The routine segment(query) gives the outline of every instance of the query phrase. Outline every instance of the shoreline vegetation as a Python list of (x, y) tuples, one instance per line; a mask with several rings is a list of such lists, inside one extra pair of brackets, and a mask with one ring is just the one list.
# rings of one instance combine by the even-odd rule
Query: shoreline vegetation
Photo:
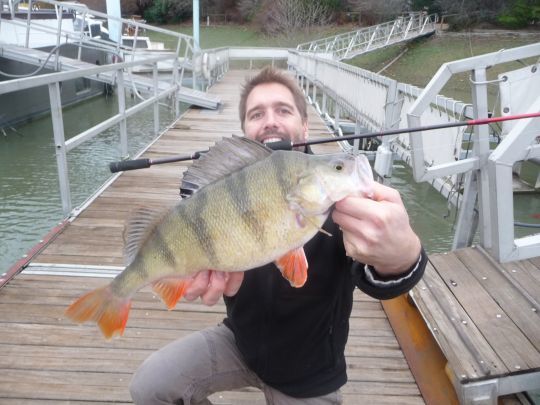
[[(467, 31), (453, 31), (439, 30), (432, 36), (394, 45), (365, 54), (343, 62), (375, 72), (399, 81), (424, 88), (443, 63), (497, 51), (540, 42), (540, 31), (530, 30), (486, 29), (474, 29)], [(268, 36), (260, 32), (252, 25), (229, 24), (200, 26), (200, 41), (202, 50), (225, 46), (278, 47), (295, 48), (298, 44), (351, 31), (359, 28), (352, 24), (319, 27), (293, 35)], [(471, 102), (471, 92), (468, 74), (461, 74), (453, 77), (443, 89), (441, 94), (466, 102)], [(489, 68), (488, 79), (492, 79), (502, 72), (524, 67), (519, 62)], [(190, 35), (193, 27), (189, 24), (167, 24), (159, 27)], [(498, 90), (495, 86), (490, 86), (489, 96), (493, 101), (496, 97)], [(380, 71), (402, 53), (404, 54), (383, 71)], [(158, 34), (150, 38), (155, 41), (163, 40)], [(534, 63), (536, 60), (525, 60), (524, 63)]]

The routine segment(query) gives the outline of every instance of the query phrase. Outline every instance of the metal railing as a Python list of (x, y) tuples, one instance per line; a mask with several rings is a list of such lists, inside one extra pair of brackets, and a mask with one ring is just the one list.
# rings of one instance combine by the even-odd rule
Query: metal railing
[[(151, 96), (132, 107), (126, 108), (124, 80), (124, 70), (129, 69), (141, 63), (140, 61), (135, 61), (94, 67), (72, 71), (54, 73), (8, 81), (0, 82), (0, 95), (44, 85), (48, 86), (54, 137), (54, 141), (63, 213), (68, 218), (72, 211), (72, 205), (67, 162), (67, 153), (83, 143), (102, 133), (109, 128), (118, 125), (120, 132), (120, 151), (123, 157), (127, 157), (128, 152), (128, 140), (126, 126), (126, 119), (147, 107), (153, 107), (154, 131), (157, 136), (159, 129), (159, 101), (167, 97), (177, 97), (180, 85), (173, 76), (169, 88), (159, 92), (156, 85)], [(68, 140), (65, 139), (60, 88), (61, 82), (82, 77), (92, 78), (108, 72), (115, 72), (118, 97), (118, 113)], [(144, 60), (148, 64), (154, 64), (153, 74), (154, 82), (157, 82), (157, 64), (163, 61), (170, 60), (172, 56), (162, 56)], [(179, 109), (175, 112), (179, 115)]]
[[(420, 94), (421, 89), (360, 68), (314, 55), (290, 50), (289, 65), (300, 78), (300, 84), (320, 115), (332, 124), (338, 136), (343, 135), (340, 126), (343, 117), (357, 122), (357, 133), (363, 128), (368, 131), (403, 128), (407, 126), (406, 115), (409, 107)], [(459, 159), (461, 149), (455, 146), (461, 144), (463, 131), (455, 128), (439, 130), (439, 137), (429, 139), (425, 157), (429, 163), (443, 163)], [(472, 110), (470, 105), (438, 94), (422, 117), (428, 122), (433, 123), (455, 121), (471, 116)], [(382, 164), (376, 160), (375, 171), (382, 177), (388, 177), (391, 172), (391, 155), (392, 151), (409, 164), (411, 159), (411, 147), (408, 135), (391, 136), (378, 139), (383, 144), (378, 154), (386, 156), (386, 163)], [(457, 178), (448, 177), (434, 178), (431, 183), (441, 194), (450, 199), (455, 199)], [(351, 149), (351, 145), (343, 143), (341, 147)]]
[[(503, 63), (533, 57), (538, 61), (517, 75), (525, 84), (516, 98), (520, 100), (527, 99), (519, 111), (510, 109), (514, 113), (540, 112), (540, 70), (538, 64), (540, 43), (444, 64), (425, 89), (398, 82), (377, 74), (319, 56), (297, 51), (290, 51), (289, 65), (296, 73), (307, 96), (323, 116), (329, 116), (328, 103), (332, 100), (334, 128), (339, 128), (340, 116), (344, 115), (371, 131), (386, 129), (403, 128), (488, 117), (487, 84), (506, 83), (508, 73), (495, 80), (486, 80), (486, 68)], [(461, 156), (461, 149), (465, 127), (440, 130), (435, 134), (417, 132), (381, 139), (374, 170), (382, 176), (391, 170), (391, 150), (412, 166), (415, 181), (428, 181), (450, 201), (460, 206), (453, 248), (468, 246), (475, 231), (474, 227), (477, 196), (480, 225), (479, 232), (481, 244), (503, 262), (522, 259), (540, 255), (540, 234), (515, 239), (512, 192), (512, 169), (515, 162), (538, 159), (540, 152), (538, 120), (529, 119), (520, 121), (511, 127), (501, 143), (493, 151), (490, 142), (490, 129), (486, 126), (475, 126), (472, 138), (473, 147), (467, 156)], [(474, 104), (467, 104), (438, 94), (453, 74), (471, 71)], [(508, 113), (509, 107), (496, 106), (489, 114), (499, 111)], [(536, 87), (531, 86), (535, 77)]]
[(338, 60), (350, 59), (361, 54), (399, 42), (436, 32), (437, 14), (428, 15), (421, 12), (415, 12), (392, 21), (333, 36), (305, 43), (299, 44), (296, 49), (299, 51), (312, 53)]
[(263, 61), (270, 62), (273, 67), (275, 63), (282, 62), (285, 66), (288, 59), (289, 53), (286, 48), (245, 47), (222, 47), (202, 50), (194, 59), (193, 66), (195, 72), (200, 72), (208, 87), (212, 86), (219, 79), (230, 69), (231, 62), (248, 62), (247, 68), (251, 70), (254, 66), (254, 62), (259, 61)]
[[(137, 44), (142, 32), (146, 33), (151, 32), (163, 35), (171, 42), (175, 43), (173, 50), (169, 53), (176, 56), (176, 64), (183, 63), (187, 65), (191, 60), (194, 50), (193, 38), (187, 35), (156, 27), (133, 20), (120, 18), (89, 9), (85, 5), (51, 0), (40, 0), (39, 3), (51, 5), (56, 11), (57, 23), (54, 27), (32, 17), (36, 12), (32, 6), (36, 1), (28, 0), (28, 7), (25, 11), (26, 19), (18, 18), (15, 13), (15, 3), (10, 3), (11, 19), (2, 19), (0, 13), (0, 25), (5, 24), (22, 29), (21, 34), (25, 37), (24, 47), (31, 47), (30, 39), (34, 36), (49, 36), (58, 49), (62, 43), (71, 43), (79, 46), (78, 58), (80, 61), (82, 48), (86, 46), (106, 51), (119, 57), (123, 60), (134, 59), (136, 55), (140, 53)], [(84, 28), (89, 18), (98, 19), (118, 24), (127, 31), (133, 32), (131, 46), (124, 45), (122, 41), (116, 42), (96, 36), (91, 36)], [(59, 18), (65, 13), (73, 13), (73, 19), (68, 23), (64, 22), (64, 18)], [(78, 24), (73, 24), (76, 18), (81, 22)], [(55, 54), (59, 57), (59, 49)]]
[[(473, 138), (474, 146), (471, 157), (443, 164), (426, 165), (425, 152), (425, 138), (422, 133), (411, 134), (412, 156), (412, 167), (415, 180), (424, 181), (438, 177), (466, 173), (466, 179), (463, 198), (464, 202), (460, 210), (454, 243), (454, 248), (466, 246), (471, 237), (473, 220), (475, 215), (475, 200), (479, 200), (479, 228), (480, 242), (486, 249), (490, 249), (496, 258), (502, 262), (523, 259), (540, 255), (540, 234), (516, 239), (514, 229), (512, 174), (512, 168), (516, 162), (540, 157), (540, 145), (537, 141), (538, 131), (537, 119), (525, 119), (515, 124), (497, 147), (492, 152), (489, 140), (489, 129), (485, 126), (475, 126)], [(453, 75), (463, 72), (471, 72), (471, 82), (473, 86), (474, 118), (488, 118), (488, 107), (487, 88), (490, 83), (501, 83), (506, 81), (505, 76), (492, 80), (487, 80), (487, 69), (500, 64), (532, 57), (536, 59), (536, 64), (528, 68), (530, 77), (522, 80), (529, 80), (530, 84), (538, 69), (538, 58), (540, 54), (540, 43), (529, 45), (447, 63), (442, 66), (415, 101), (407, 113), (409, 127), (422, 124), (422, 115), (429, 107), (436, 95)], [(521, 94), (522, 98), (532, 93), (528, 104), (523, 106), (523, 111), (513, 111), (513, 113), (540, 112), (540, 100), (538, 89), (526, 85)], [(505, 106), (499, 110), (505, 112)]]
[[(159, 116), (159, 102), (166, 98), (172, 98), (176, 117), (180, 116), (180, 100), (202, 97), (191, 89), (182, 88), (182, 81), (186, 67), (191, 67), (191, 59), (193, 55), (193, 37), (150, 26), (136, 21), (119, 18), (88, 9), (83, 5), (47, 0), (39, 1), (54, 6), (58, 23), (48, 25), (32, 18), (34, 11), (30, 0), (25, 11), (26, 19), (19, 18), (15, 13), (16, 2), (9, 2), (11, 18), (2, 20), (0, 14), (0, 23), (3, 29), (19, 29), (19, 37), (24, 39), (23, 45), (32, 45), (30, 40), (34, 35), (49, 36), (48, 41), (57, 45), (50, 51), (54, 54), (56, 70), (61, 67), (60, 61), (67, 62), (60, 55), (60, 48), (62, 44), (68, 43), (78, 47), (77, 59), (81, 60), (81, 49), (89, 47), (118, 57), (110, 61), (116, 63), (100, 66), (81, 63), (69, 68), (73, 70), (27, 77), (0, 82), (0, 95), (46, 85), (48, 89), (61, 198), (63, 214), (68, 218), (73, 211), (67, 163), (67, 153), (82, 144), (102, 133), (111, 127), (118, 126), (120, 137), (120, 152), (123, 158), (128, 158), (128, 138), (126, 122), (128, 118), (145, 108), (153, 108), (154, 134), (157, 135), (160, 127)], [(68, 140), (65, 140), (60, 85), (64, 81), (82, 78), (112, 83), (116, 88), (118, 99), (118, 113)], [(84, 24), (80, 24), (76, 30), (61, 17), (67, 13), (76, 13), (84, 21), (89, 16), (112, 20), (132, 31), (132, 43), (130, 47), (101, 38), (92, 37), (84, 32)], [(138, 34), (143, 31), (153, 31), (170, 37), (176, 45), (176, 49), (171, 52), (150, 53), (146, 51), (142, 55), (136, 48)], [(126, 109), (126, 93), (129, 89), (143, 101)], [(158, 64), (167, 64), (172, 70), (172, 74), (166, 80), (158, 77)], [(150, 65), (151, 79), (141, 77), (132, 74), (133, 69)], [(141, 95), (136, 85), (138, 79), (146, 91)], [(10, 49), (10, 54), (18, 51)]]

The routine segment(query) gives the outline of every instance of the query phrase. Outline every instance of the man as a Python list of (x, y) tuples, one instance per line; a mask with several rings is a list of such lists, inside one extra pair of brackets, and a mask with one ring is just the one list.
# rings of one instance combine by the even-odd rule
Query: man
[[(292, 288), (271, 263), (262, 270), (241, 273), (201, 272), (194, 279), (186, 294), (187, 299), (201, 298), (208, 305), (214, 304), (224, 295), (228, 315), (223, 323), (171, 343), (150, 356), (134, 375), (130, 390), (136, 404), (210, 404), (207, 398), (211, 393), (254, 385), (263, 391), (268, 404), (330, 404), (341, 403), (339, 388), (347, 382), (344, 347), (347, 341), (354, 286), (378, 299), (392, 298), (410, 290), (422, 276), (427, 261), (419, 240), (409, 224), (408, 216), (397, 191), (376, 183), (373, 198), (349, 197), (336, 203), (333, 213), (323, 226), (333, 237), (318, 233), (304, 248), (309, 265), (308, 280), (302, 288)], [(288, 75), (267, 67), (244, 85), (239, 108), (241, 124), (246, 137), (262, 142), (285, 140), (300, 142), (308, 138), (307, 107), (302, 92)]]

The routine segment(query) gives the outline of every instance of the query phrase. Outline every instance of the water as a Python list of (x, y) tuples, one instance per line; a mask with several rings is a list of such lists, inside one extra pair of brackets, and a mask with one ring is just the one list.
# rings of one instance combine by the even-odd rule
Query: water
[[(51, 119), (44, 117), (15, 128), (17, 132), (7, 129), (5, 135), (0, 134), (0, 274), (4, 272), (42, 239), (45, 234), (63, 218), (62, 212)], [(113, 127), (97, 137), (85, 143), (68, 153), (68, 166), (73, 208), (80, 205), (112, 175), (108, 169), (108, 163), (121, 159), (119, 131), (117, 127)], [(108, 97), (102, 96), (85, 102), (64, 110), (64, 126), (67, 139), (117, 113), (118, 105), (116, 97)], [(153, 108), (149, 107), (127, 120), (128, 144), (129, 154), (133, 156), (154, 138)], [(174, 119), (174, 113), (168, 108), (160, 106), (160, 132)], [(129, 107), (137, 102), (129, 98), (126, 103)]]

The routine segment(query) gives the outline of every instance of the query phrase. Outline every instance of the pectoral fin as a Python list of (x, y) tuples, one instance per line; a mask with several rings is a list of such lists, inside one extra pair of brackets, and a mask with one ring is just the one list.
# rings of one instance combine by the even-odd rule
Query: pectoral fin
[(298, 288), (303, 286), (307, 280), (307, 273), (308, 263), (302, 246), (301, 247), (291, 251), (284, 256), (276, 260), (275, 264), (281, 272), (284, 278), (288, 280), (293, 287)]
[(160, 296), (163, 301), (167, 306), (169, 310), (173, 309), (185, 293), (186, 290), (189, 285), (190, 280), (180, 278), (176, 277), (171, 277), (167, 278), (163, 278), (152, 283), (152, 287), (154, 292)]

